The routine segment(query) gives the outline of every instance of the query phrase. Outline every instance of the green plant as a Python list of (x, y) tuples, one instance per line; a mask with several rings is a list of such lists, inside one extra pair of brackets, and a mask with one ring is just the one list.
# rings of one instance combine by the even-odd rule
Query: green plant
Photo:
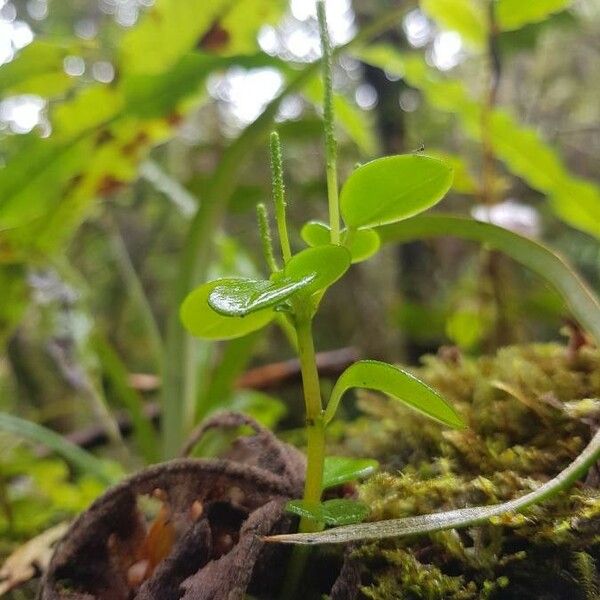
[[(203, 339), (230, 339), (246, 335), (276, 321), (292, 332), (301, 366), (306, 414), (307, 468), (303, 500), (289, 504), (289, 510), (301, 516), (300, 530), (305, 532), (319, 530), (323, 524), (339, 525), (361, 520), (367, 512), (351, 500), (332, 500), (321, 503), (322, 490), (330, 484), (324, 477), (326, 427), (333, 419), (344, 393), (351, 388), (366, 388), (380, 391), (451, 427), (462, 427), (460, 416), (434, 390), (408, 373), (392, 365), (376, 361), (360, 361), (349, 367), (338, 380), (324, 408), (316, 365), (313, 337), (313, 321), (326, 291), (347, 272), (351, 264), (367, 259), (379, 249), (379, 237), (374, 228), (397, 222), (420, 213), (440, 201), (452, 183), (452, 170), (442, 161), (418, 154), (385, 157), (360, 166), (349, 177), (338, 194), (331, 73), (331, 54), (323, 2), (318, 2), (318, 10), (323, 57), (324, 117), (329, 223), (309, 222), (301, 232), (309, 247), (294, 254), (290, 245), (286, 219), (286, 206), (281, 147), (278, 133), (271, 134), (271, 159), (275, 216), (281, 252), (281, 267), (273, 249), (267, 210), (263, 204), (258, 206), (258, 222), (265, 258), (271, 274), (268, 279), (228, 278), (207, 282), (191, 292), (181, 306), (181, 320), (191, 333)], [(364, 461), (328, 459), (328, 469), (337, 471), (336, 483), (355, 478), (364, 468)]]
[[(558, 476), (534, 492), (508, 503), (408, 519), (360, 525), (352, 524), (365, 518), (365, 509), (350, 501), (331, 500), (321, 503), (321, 494), (327, 483), (323, 476), (325, 465), (335, 465), (336, 459), (325, 459), (325, 433), (345, 392), (351, 388), (375, 389), (405, 403), (448, 426), (462, 427), (460, 416), (435, 391), (399, 368), (377, 361), (359, 361), (347, 369), (338, 380), (324, 408), (314, 358), (312, 323), (326, 290), (345, 274), (352, 263), (361, 262), (377, 252), (382, 242), (394, 242), (450, 234), (484, 243), (501, 250), (547, 278), (568, 302), (574, 313), (595, 336), (600, 338), (600, 307), (595, 297), (561, 259), (538, 243), (497, 227), (445, 216), (411, 218), (436, 204), (452, 185), (452, 169), (443, 161), (420, 154), (385, 157), (358, 167), (345, 182), (338, 197), (331, 83), (331, 55), (322, 1), (318, 4), (323, 56), (325, 144), (329, 223), (308, 222), (300, 234), (309, 247), (294, 255), (290, 247), (285, 214), (285, 199), (280, 141), (276, 132), (271, 135), (271, 148), (275, 215), (283, 263), (280, 268), (272, 244), (267, 208), (259, 204), (257, 218), (266, 261), (271, 273), (268, 279), (228, 278), (205, 283), (189, 294), (181, 306), (181, 320), (190, 332), (203, 339), (228, 339), (243, 336), (275, 321), (292, 334), (301, 364), (306, 412), (307, 470), (303, 500), (291, 502), (287, 509), (302, 517), (299, 534), (274, 537), (274, 541), (316, 544), (407, 535), (475, 524), (508, 511), (519, 511), (533, 503), (540, 502), (570, 485), (596, 460), (600, 452), (600, 436), (596, 436), (578, 458)], [(356, 478), (358, 471), (354, 462), (346, 458), (339, 482)], [(324, 525), (348, 525), (319, 533)], [(375, 49), (360, 54), (373, 57)]]

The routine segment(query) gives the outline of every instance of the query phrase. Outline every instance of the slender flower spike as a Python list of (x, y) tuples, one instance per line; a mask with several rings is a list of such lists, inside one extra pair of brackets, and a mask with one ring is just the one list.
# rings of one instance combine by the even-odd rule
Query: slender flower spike
[(274, 254), (268, 212), (266, 207), (263, 203), (259, 203), (256, 208), (260, 236), (264, 255), (267, 265), (272, 273), (277, 272), (279, 269)]
[(284, 263), (287, 263), (291, 257), (291, 251), (287, 229), (285, 191), (283, 176), (283, 166), (281, 144), (279, 136), (277, 132), (273, 131), (270, 137), (270, 144), (273, 198), (275, 207), (276, 220)]
[(317, 10), (320, 34), (322, 55), (322, 68), (324, 89), (323, 108), (324, 130), (326, 157), (326, 168), (329, 212), (331, 236), (331, 244), (340, 244), (340, 228), (339, 215), (337, 169), (337, 145), (334, 133), (334, 116), (332, 90), (332, 55), (329, 34), (326, 19), (325, 4), (323, 0), (318, 0), (317, 5)]

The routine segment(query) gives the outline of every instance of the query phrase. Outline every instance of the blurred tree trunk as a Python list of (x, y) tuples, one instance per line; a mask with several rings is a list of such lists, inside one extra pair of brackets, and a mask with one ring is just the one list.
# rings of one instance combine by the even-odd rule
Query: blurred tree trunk
[[(377, 347), (373, 349), (376, 353), (384, 353), (391, 359), (414, 361), (430, 348), (425, 348), (417, 342), (403, 336), (393, 314), (398, 304), (404, 300), (417, 303), (421, 301), (424, 293), (421, 289), (423, 254), (423, 245), (419, 243), (412, 243), (386, 249), (375, 259), (381, 261), (377, 268), (370, 268), (365, 276), (370, 289), (379, 289), (380, 314), (387, 315), (387, 319), (380, 319), (377, 326), (385, 328), (374, 336), (372, 330), (368, 338)], [(374, 110), (381, 149), (384, 155), (407, 153), (405, 114), (399, 103), (401, 93), (409, 87), (402, 79), (393, 80), (388, 77), (383, 70), (364, 63), (364, 82), (373, 87), (377, 94), (377, 104)], [(382, 1), (354, 0), (353, 5), (359, 27), (365, 25), (377, 14), (389, 7), (389, 2)], [(387, 31), (377, 40), (403, 50), (408, 48), (408, 44), (400, 25)], [(409, 0), (404, 2), (408, 11), (415, 3)], [(393, 320), (391, 328), (389, 320)]]

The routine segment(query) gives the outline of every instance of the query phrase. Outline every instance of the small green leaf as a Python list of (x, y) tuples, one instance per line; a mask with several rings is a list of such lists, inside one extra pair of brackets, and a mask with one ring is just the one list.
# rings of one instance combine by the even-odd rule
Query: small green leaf
[(316, 272), (311, 272), (296, 279), (286, 277), (278, 278), (272, 281), (268, 280), (258, 280), (239, 278), (223, 279), (213, 288), (208, 297), (208, 305), (221, 315), (232, 317), (243, 317), (260, 310), (280, 304), (299, 290), (308, 287), (317, 277)]
[(371, 459), (364, 459), (348, 457), (341, 457), (329, 456), (325, 458), (323, 480), (323, 488), (326, 489), (340, 485), (344, 483), (368, 477), (377, 469), (379, 465), (378, 461)]
[[(350, 251), (352, 264), (366, 260), (375, 254), (379, 250), (380, 244), (380, 240), (376, 231), (371, 229), (364, 229), (357, 231), (353, 231), (352, 235), (348, 236), (348, 230), (343, 230), (341, 233), (342, 244)], [(324, 223), (317, 221), (310, 221), (304, 225), (301, 231), (301, 235), (303, 239), (309, 246), (314, 247), (325, 245), (330, 243), (330, 227)]]
[(258, 280), (239, 278), (224, 279), (219, 281), (208, 295), (208, 305), (219, 314), (231, 317), (242, 317), (263, 309), (280, 305), (300, 290), (306, 290), (309, 294), (322, 290), (332, 284), (348, 269), (350, 262), (349, 252), (344, 247), (330, 245), (306, 250), (292, 257), (282, 271), (273, 274), (271, 280)]
[(484, 305), (473, 307), (469, 306), (461, 307), (448, 316), (446, 323), (446, 334), (450, 340), (460, 348), (467, 351), (475, 349), (488, 333), (494, 322), (493, 314), (489, 307)]
[(345, 370), (336, 383), (333, 390), (324, 415), (324, 423), (329, 423), (333, 418), (343, 395), (349, 388), (364, 388), (382, 392), (404, 403), (422, 413), (451, 427), (458, 428), (464, 427), (462, 420), (450, 404), (445, 401), (436, 391), (409, 373), (395, 366), (377, 361), (366, 360), (356, 362)]
[(348, 525), (358, 523), (364, 520), (370, 512), (368, 507), (363, 503), (348, 499), (332, 499), (316, 505), (310, 505), (301, 500), (291, 500), (286, 506), (287, 511), (304, 518), (309, 518), (324, 524), (334, 526)]
[(330, 242), (330, 230), (329, 226), (322, 222), (318, 221), (310, 221), (305, 223), (301, 230), (301, 236), (308, 246), (312, 247), (316, 247), (329, 244)]
[(364, 164), (353, 172), (343, 186), (340, 197), (341, 214), (347, 226), (362, 229), (395, 222), (411, 217), (431, 207), (441, 200), (452, 184), (452, 169), (440, 160), (420, 155), (400, 155), (381, 158)]
[(260, 310), (244, 317), (238, 317), (224, 316), (218, 313), (209, 306), (208, 299), (214, 288), (227, 280), (216, 280), (201, 285), (189, 294), (181, 305), (180, 312), (181, 321), (188, 331), (198, 337), (208, 339), (230, 339), (243, 336), (251, 332), (262, 328), (274, 318), (276, 312), (271, 308)]
[(351, 260), (350, 252), (344, 246), (330, 245), (325, 245), (306, 249), (293, 256), (285, 266), (282, 272), (274, 274), (273, 279), (276, 280), (281, 277), (285, 279), (298, 280), (311, 277), (310, 283), (303, 290), (313, 293), (327, 288), (340, 278), (349, 268)]

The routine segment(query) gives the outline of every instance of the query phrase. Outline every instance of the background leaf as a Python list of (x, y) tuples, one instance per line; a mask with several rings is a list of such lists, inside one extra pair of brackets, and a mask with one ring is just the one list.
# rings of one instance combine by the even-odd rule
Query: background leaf
[[(600, 190), (594, 183), (571, 174), (557, 152), (543, 141), (536, 130), (519, 124), (513, 116), (500, 108), (490, 112), (489, 133), (495, 155), (506, 164), (510, 171), (524, 180), (533, 188), (546, 194), (553, 209), (559, 217), (569, 224), (600, 238)], [(475, 140), (481, 141), (481, 108), (478, 102), (472, 98), (460, 81), (447, 79), (429, 67), (422, 58), (414, 55), (403, 55), (389, 45), (374, 45), (360, 52), (360, 57), (368, 63), (379, 66), (404, 78), (410, 85), (420, 89), (430, 104), (440, 110), (454, 114), (458, 117), (465, 132)]]
[(528, 2), (522, 2), (519, 0), (497, 0), (497, 18), (502, 30), (512, 30), (517, 29), (527, 24), (539, 22), (544, 20), (554, 13), (564, 10), (571, 4), (571, 0), (539, 0)]
[(23, 49), (16, 58), (7, 64), (3, 64), (0, 70), (0, 98), (13, 94), (34, 94), (49, 98), (65, 92), (73, 86), (73, 78), (68, 76), (65, 72), (63, 62), (66, 56), (77, 53), (77, 49), (75, 44), (60, 43), (37, 39)]
[(43, 445), (51, 449), (84, 473), (95, 476), (99, 480), (107, 484), (113, 484), (116, 480), (114, 474), (109, 471), (106, 465), (91, 454), (68, 441), (62, 436), (53, 431), (35, 423), (4, 413), (0, 413), (0, 430)]
[(477, 0), (421, 0), (420, 7), (427, 15), (439, 23), (442, 28), (458, 32), (465, 41), (478, 49), (485, 48), (488, 32), (487, 15), (483, 4)]

